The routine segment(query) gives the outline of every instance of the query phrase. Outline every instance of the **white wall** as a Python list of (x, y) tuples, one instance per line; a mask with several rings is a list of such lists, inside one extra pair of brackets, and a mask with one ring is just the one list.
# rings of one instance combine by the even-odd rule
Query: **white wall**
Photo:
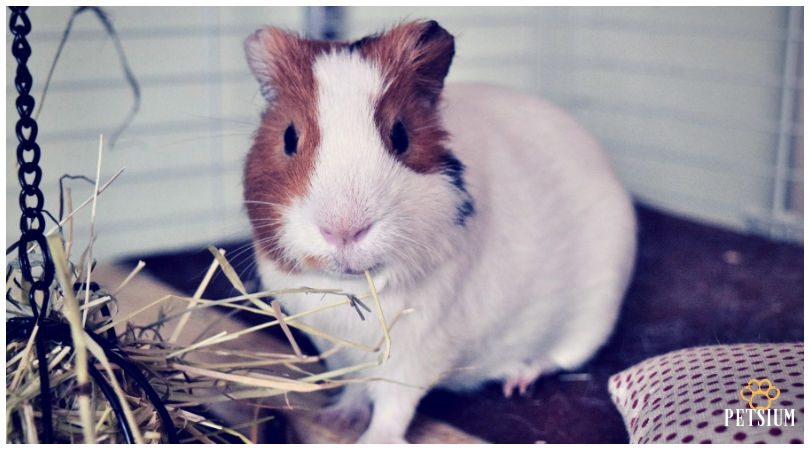
[[(360, 8), (347, 10), (348, 38), (357, 38), (408, 18), (434, 18), (456, 36), (457, 55), (448, 80), (476, 80), (503, 84), (551, 98), (580, 118), (606, 146), (617, 170), (633, 194), (645, 202), (701, 220), (740, 230), (766, 232), (773, 219), (781, 220), (782, 237), (802, 240), (802, 217), (772, 206), (781, 126), (783, 146), (801, 134), (802, 125), (792, 125), (793, 111), (784, 111), (785, 98), (801, 98), (802, 77), (784, 77), (788, 8)], [(99, 200), (95, 254), (101, 259), (203, 245), (218, 241), (248, 238), (249, 228), (241, 206), (241, 164), (262, 107), (262, 99), (244, 61), (241, 44), (246, 35), (265, 24), (303, 30), (303, 8), (135, 8), (105, 7), (119, 33), (130, 65), (142, 88), (141, 110), (114, 148), (105, 151), (102, 181), (125, 165), (127, 170)], [(47, 209), (58, 212), (58, 177), (66, 173), (94, 177), (99, 133), (110, 136), (127, 114), (133, 102), (113, 47), (96, 18), (86, 12), (77, 18), (38, 119)], [(31, 68), (37, 102), (71, 8), (30, 8), (33, 30)], [(14, 159), (16, 144), (13, 75), (17, 63), (7, 54), (6, 245), (19, 237), (18, 187)], [(74, 203), (92, 194), (91, 186), (74, 181)], [(803, 188), (803, 170), (787, 170), (787, 175)], [(75, 230), (78, 237), (89, 234), (86, 217)]]

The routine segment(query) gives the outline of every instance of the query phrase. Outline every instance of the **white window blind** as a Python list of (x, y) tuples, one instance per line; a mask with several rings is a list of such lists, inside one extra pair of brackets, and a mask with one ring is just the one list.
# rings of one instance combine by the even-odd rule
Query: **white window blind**
[[(129, 63), (142, 91), (140, 111), (113, 148), (106, 148), (103, 159), (102, 183), (124, 166), (126, 171), (99, 198), (95, 230), (97, 237), (93, 255), (102, 260), (130, 255), (195, 247), (222, 241), (249, 238), (249, 227), (241, 206), (241, 165), (258, 122), (263, 100), (243, 58), (242, 42), (247, 35), (268, 24), (299, 29), (303, 15), (300, 8), (204, 8), (104, 7), (117, 30)], [(93, 14), (85, 13), (78, 16), (59, 60), (38, 121), (46, 208), (55, 214), (59, 208), (58, 178), (64, 174), (95, 176), (99, 134), (109, 137), (126, 117), (133, 103), (133, 95), (125, 80), (114, 46)], [(34, 78), (33, 96), (40, 102), (42, 89), (72, 8), (32, 8), (28, 9), (32, 24), (30, 69)], [(6, 178), (7, 244), (19, 237), (18, 188), (15, 163), (16, 137), (13, 130), (16, 122), (14, 75), (17, 63), (7, 54), (7, 141)], [(82, 214), (76, 224), (74, 237), (86, 245), (89, 234), (89, 214)], [(74, 205), (92, 195), (92, 185), (73, 180)]]

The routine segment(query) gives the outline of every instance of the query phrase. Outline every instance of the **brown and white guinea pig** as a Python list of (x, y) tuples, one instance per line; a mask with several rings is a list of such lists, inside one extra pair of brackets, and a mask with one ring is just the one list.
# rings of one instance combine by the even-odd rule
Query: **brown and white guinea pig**
[[(419, 401), (432, 386), (468, 391), (489, 380), (502, 380), (506, 396), (516, 389), (522, 392), (540, 375), (576, 368), (593, 355), (611, 333), (632, 268), (636, 246), (634, 215), (630, 200), (597, 142), (568, 115), (541, 99), (495, 86), (443, 84), (454, 55), (454, 37), (433, 21), (417, 21), (350, 43), (312, 41), (275, 28), (261, 29), (245, 41), (246, 57), (268, 103), (245, 164), (244, 191), (246, 208), (253, 227), (259, 271), (266, 288), (308, 287), (339, 288), (358, 295), (369, 291), (364, 271), (370, 270), (387, 320), (410, 308), (392, 327), (390, 360), (357, 375), (389, 380), (350, 384), (324, 415), (333, 419), (370, 421), (360, 442), (401, 442)], [(340, 338), (374, 348), (383, 334), (375, 314), (363, 321), (349, 306), (299, 319)], [(330, 369), (376, 360), (379, 355), (347, 347), (328, 359)], [(284, 310), (293, 314), (327, 304), (320, 295), (302, 295), (280, 298)], [(321, 351), (336, 345), (331, 341), (315, 339)]]

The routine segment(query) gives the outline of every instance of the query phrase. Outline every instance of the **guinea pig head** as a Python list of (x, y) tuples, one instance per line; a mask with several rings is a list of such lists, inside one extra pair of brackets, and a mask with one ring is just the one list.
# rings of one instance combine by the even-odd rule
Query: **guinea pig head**
[(463, 228), (475, 209), (466, 190), (463, 175), (464, 167), (446, 147), (448, 136), (441, 123), (438, 109), (442, 87), (454, 54), (454, 38), (435, 22), (412, 22), (354, 42), (339, 43), (308, 40), (275, 28), (260, 30), (244, 42), (248, 63), (268, 103), (245, 164), (244, 181), (245, 205), (253, 227), (257, 257), (273, 262), (279, 270), (295, 273), (314, 272), (352, 277), (369, 270), (392, 280), (404, 281), (426, 273), (450, 253), (453, 243), (445, 237), (450, 227)]

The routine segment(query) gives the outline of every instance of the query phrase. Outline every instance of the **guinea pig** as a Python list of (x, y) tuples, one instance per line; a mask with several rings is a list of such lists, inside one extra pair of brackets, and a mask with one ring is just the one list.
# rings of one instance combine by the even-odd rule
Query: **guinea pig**
[[(370, 291), (364, 271), (371, 273), (387, 321), (407, 309), (391, 329), (390, 360), (354, 375), (375, 380), (345, 385), (336, 403), (322, 412), (329, 419), (369, 423), (359, 442), (402, 442), (420, 399), (433, 387), (470, 391), (491, 380), (501, 381), (507, 397), (516, 389), (522, 393), (539, 376), (582, 366), (604, 343), (613, 329), (634, 262), (636, 243), (635, 217), (630, 198), (614, 174), (600, 144), (571, 117), (546, 101), (501, 87), (471, 84), (443, 86), (455, 52), (453, 36), (434, 21), (415, 21), (351, 43), (308, 40), (274, 27), (260, 30), (245, 40), (246, 57), (267, 104), (244, 166), (244, 202), (252, 226), (258, 269), (265, 288), (338, 288), (358, 295)], [(383, 336), (380, 320), (372, 313), (362, 322), (353, 308), (345, 307), (303, 317), (299, 320), (341, 338), (374, 348)], [(376, 360), (379, 355), (347, 346), (325, 361), (330, 370)], [(323, 296), (302, 294), (280, 298), (283, 309), (292, 315), (324, 305)], [(324, 351), (335, 343), (316, 337), (313, 344)]]

